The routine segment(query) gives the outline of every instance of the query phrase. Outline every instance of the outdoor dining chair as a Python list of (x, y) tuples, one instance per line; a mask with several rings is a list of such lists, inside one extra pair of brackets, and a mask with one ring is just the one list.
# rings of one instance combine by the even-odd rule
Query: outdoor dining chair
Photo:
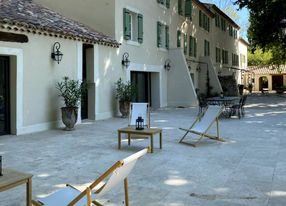
[(242, 95), (238, 103), (231, 106), (230, 111), (231, 109), (230, 116), (232, 116), (236, 115), (240, 118), (239, 119), (244, 116), (245, 113), (244, 108), (246, 102), (247, 96), (248, 95)]
[[(70, 185), (68, 185), (64, 188), (44, 198), (40, 198), (36, 200), (32, 200), (32, 204), (36, 206), (89, 206), (93, 204), (100, 206), (102, 205), (96, 199), (104, 195), (105, 194), (121, 182), (125, 181), (124, 182), (125, 202), (125, 206), (129, 206), (128, 189), (128, 184), (127, 177), (134, 167), (137, 161), (141, 157), (146, 154), (148, 149), (146, 148), (122, 160), (118, 161), (104, 173), (96, 180), (88, 186), (82, 191)], [(106, 180), (106, 182), (102, 181)]]
[[(213, 140), (221, 141), (225, 141), (219, 136), (219, 116), (222, 112), (223, 110), (223, 106), (209, 105), (205, 111), (198, 115), (194, 122), (193, 123), (189, 128), (178, 128), (185, 131), (187, 131), (186, 132), (180, 140), (179, 142), (182, 143), (190, 145), (194, 147), (200, 142), (203, 137), (205, 137), (209, 138)], [(185, 141), (184, 140), (189, 132), (200, 137), (194, 143), (190, 143)], [(208, 132), (211, 127), (216, 121), (216, 125), (217, 131), (216, 135), (212, 135), (208, 134)]]

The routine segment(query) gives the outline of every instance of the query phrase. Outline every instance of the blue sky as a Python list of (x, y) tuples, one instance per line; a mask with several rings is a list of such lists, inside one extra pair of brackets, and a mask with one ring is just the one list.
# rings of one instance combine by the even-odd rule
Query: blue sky
[(207, 3), (211, 3), (216, 4), (216, 6), (220, 8), (223, 11), (228, 14), (229, 17), (231, 18), (241, 27), (240, 32), (240, 36), (246, 40), (247, 40), (247, 29), (249, 25), (249, 20), (248, 22), (249, 17), (249, 13), (247, 9), (243, 8), (242, 10), (237, 10), (238, 8), (238, 6), (231, 4), (232, 0), (201, 0), (201, 2)]

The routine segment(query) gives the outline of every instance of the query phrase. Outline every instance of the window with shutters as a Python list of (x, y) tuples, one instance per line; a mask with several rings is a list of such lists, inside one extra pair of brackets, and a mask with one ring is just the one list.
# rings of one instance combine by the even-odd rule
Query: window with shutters
[(169, 26), (164, 24), (160, 22), (157, 22), (157, 47), (159, 48), (163, 48), (168, 49), (169, 47)]
[(178, 14), (182, 16), (189, 17), (191, 20), (192, 16), (192, 0), (178, 0)]
[(221, 63), (221, 49), (217, 47), (216, 48), (216, 63)]
[(194, 57), (196, 57), (197, 43), (197, 39), (195, 37), (191, 36), (190, 35), (189, 42), (189, 56)]
[(157, 0), (157, 3), (167, 8), (170, 8), (170, 0)]
[(221, 17), (220, 20), (221, 18), (221, 29), (222, 31), (226, 31), (226, 20), (225, 19)]
[(210, 18), (204, 13), (200, 10), (199, 13), (199, 26), (203, 28), (207, 31), (209, 32), (210, 30)]
[(123, 13), (123, 23), (124, 39), (136, 42), (143, 43), (143, 15), (124, 8)]
[(215, 14), (215, 26), (219, 28), (220, 28), (220, 16), (217, 14)]
[(233, 32), (233, 28), (230, 24), (229, 27), (229, 36), (233, 36), (234, 30)]
[(210, 56), (210, 42), (206, 40), (204, 42), (204, 56)]
[(233, 34), (234, 39), (237, 39), (237, 31), (238, 30), (234, 29), (234, 36)]
[(232, 53), (232, 66), (239, 66), (239, 56), (236, 54)]
[(228, 64), (228, 51), (226, 50), (222, 50), (222, 63), (224, 64)]

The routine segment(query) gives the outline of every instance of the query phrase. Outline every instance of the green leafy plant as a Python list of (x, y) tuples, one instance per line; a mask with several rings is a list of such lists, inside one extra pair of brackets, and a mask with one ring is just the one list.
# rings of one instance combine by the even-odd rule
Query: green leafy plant
[(135, 85), (134, 85), (129, 81), (128, 80), (125, 84), (121, 78), (119, 78), (119, 80), (115, 83), (116, 87), (116, 99), (118, 99), (120, 101), (127, 101), (131, 102), (134, 97), (135, 99), (136, 93), (136, 89)]
[(66, 107), (77, 107), (80, 101), (82, 96), (87, 90), (87, 84), (78, 80), (69, 79), (69, 77), (65, 77), (67, 76), (63, 77), (63, 81), (57, 82), (56, 87), (57, 88), (59, 92), (59, 96), (63, 98), (65, 103)]

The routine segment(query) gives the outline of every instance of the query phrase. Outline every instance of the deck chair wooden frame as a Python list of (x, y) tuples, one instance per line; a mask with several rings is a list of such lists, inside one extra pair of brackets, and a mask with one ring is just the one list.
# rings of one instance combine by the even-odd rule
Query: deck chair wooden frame
[[(58, 200), (54, 200), (54, 204), (45, 204), (46, 200), (46, 199), (50, 197), (44, 198), (37, 200), (32, 200), (32, 205), (39, 206), (44, 206), (42, 205), (51, 206), (90, 206), (93, 204), (98, 206), (102, 206), (102, 204), (98, 202), (95, 198), (97, 198), (103, 195), (122, 181), (124, 181), (125, 205), (125, 206), (129, 206), (128, 187), (128, 182), (127, 177), (134, 167), (138, 159), (147, 153), (148, 148), (146, 148), (122, 160), (118, 161), (97, 179), (82, 191), (80, 191), (67, 183), (67, 187), (63, 188), (62, 190), (68, 188), (73, 191), (78, 193), (74, 197), (69, 200), (65, 200), (68, 202), (63, 205), (61, 203), (55, 202)], [(57, 196), (59, 202), (63, 197)], [(51, 196), (57, 193), (62, 191), (60, 190), (50, 195)], [(107, 179), (108, 179), (104, 184), (103, 181)]]
[[(209, 105), (206, 110), (197, 116), (197, 117), (193, 123), (189, 128), (178, 128), (185, 131), (186, 131), (182, 138), (181, 138), (179, 142), (185, 144), (195, 147), (196, 147), (198, 143), (202, 140), (203, 137), (206, 137), (213, 140), (224, 142), (224, 141), (221, 137), (220, 139), (219, 126), (219, 116), (222, 112), (223, 110), (223, 106), (219, 106)], [(204, 131), (199, 131), (194, 128), (197, 123), (199, 122), (203, 122), (205, 117), (209, 115), (210, 110), (215, 110), (214, 113), (214, 115), (208, 125), (206, 125), (205, 129), (202, 130)], [(191, 133), (195, 134), (199, 136), (198, 140), (193, 143), (188, 142), (184, 141), (185, 137), (190, 133)], [(207, 133), (211, 127), (216, 121), (216, 135), (211, 135)]]
[[(136, 119), (138, 118), (139, 114), (141, 114), (144, 120), (144, 126), (147, 126), (145, 127), (150, 128), (150, 110), (149, 103), (137, 103), (133, 102), (131, 103), (130, 104), (130, 108), (128, 124), (129, 127), (137, 125), (136, 124)], [(146, 120), (147, 118), (147, 122)]]

